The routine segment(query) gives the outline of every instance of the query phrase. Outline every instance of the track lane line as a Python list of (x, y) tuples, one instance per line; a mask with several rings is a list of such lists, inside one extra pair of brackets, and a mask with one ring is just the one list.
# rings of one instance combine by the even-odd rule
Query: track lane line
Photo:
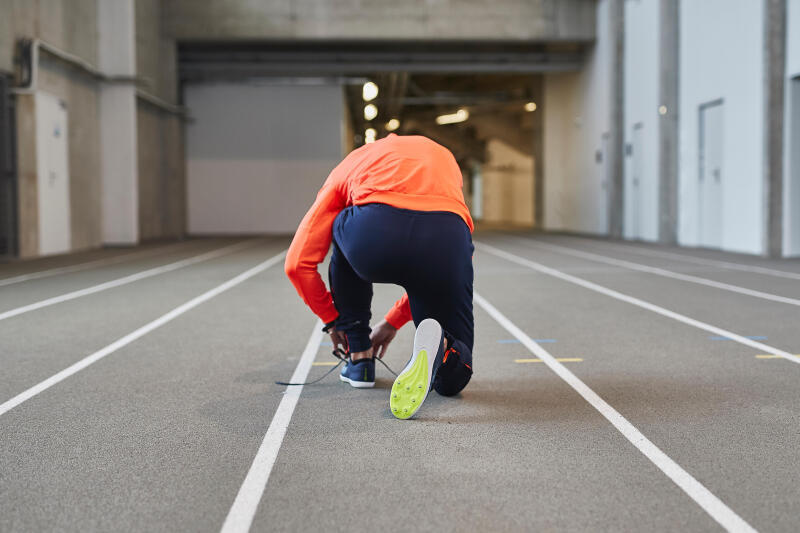
[(473, 300), (497, 322), (524, 345), (611, 423), (619, 432), (707, 513), (713, 519), (729, 532), (755, 532), (756, 530), (648, 439), (632, 424), (548, 352), (533, 340), (483, 297), (475, 291)]
[(757, 350), (779, 356), (789, 361), (800, 364), (800, 357), (732, 332), (692, 318), (645, 301), (619, 292), (589, 281), (557, 270), (481, 242), (474, 242), (476, 248), (490, 254), (542, 273), (583, 287), (588, 289), (653, 312), (694, 327), (722, 336), (729, 338), (734, 341)]
[[(640, 248), (630, 245), (619, 243), (614, 243), (614, 246), (634, 254), (671, 259), (708, 266), (714, 266), (723, 268), (767, 275), (789, 279), (800, 280), (800, 273), (786, 271), (752, 265), (748, 265), (726, 261), (703, 258), (670, 252)], [(589, 239), (580, 239), (581, 242), (596, 242)]]
[[(252, 463), (232, 505), (221, 529), (221, 533), (245, 533), (249, 531), (279, 452), (289, 424), (303, 388), (302, 385), (287, 387)], [(289, 382), (298, 383), (305, 381), (320, 347), (323, 338), (322, 321), (317, 321), (301, 357)]]
[(26, 274), (0, 279), (0, 287), (27, 281), (37, 279), (48, 277), (64, 273), (68, 273), (85, 270), (95, 267), (123, 263), (136, 258), (142, 258), (160, 254), (166, 251), (174, 248), (178, 248), (192, 241), (182, 242), (143, 251), (124, 254), (110, 258), (106, 258), (60, 267), (53, 268)]
[(620, 267), (702, 285), (763, 299), (791, 305), (800, 306), (800, 299), (791, 298), (755, 290), (696, 276), (684, 274), (656, 267), (610, 257), (603, 255), (535, 240), (528, 240), (515, 238), (515, 242), (524, 243), (533, 243), (533, 246), (551, 250), (563, 254)]
[(96, 362), (111, 354), (205, 302), (262, 272), (279, 262), (285, 257), (286, 251), (283, 251), (208, 291), (192, 299), (99, 350), (93, 353), (45, 380), (0, 404), (0, 416)]
[(175, 270), (191, 265), (233, 253), (239, 250), (255, 246), (258, 241), (248, 240), (220, 248), (168, 264), (146, 270), (96, 285), (74, 291), (22, 306), (0, 313), (0, 321), (5, 320), (26, 313), (89, 295)]

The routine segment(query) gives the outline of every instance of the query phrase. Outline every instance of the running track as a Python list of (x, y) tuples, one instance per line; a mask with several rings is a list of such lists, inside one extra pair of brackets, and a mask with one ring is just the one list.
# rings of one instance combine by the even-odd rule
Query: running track
[[(414, 421), (398, 422), (387, 411), (391, 375), (379, 366), (375, 390), (353, 390), (334, 377), (287, 393), (273, 381), (319, 377), (333, 360), (316, 323), (282, 273), (282, 257), (288, 238), (206, 239), (0, 264), (0, 531), (348, 531), (574, 531), (578, 530), (673, 531), (798, 531), (800, 522), (800, 262), (546, 234), (477, 233), (475, 378), (459, 399), (430, 396)], [(399, 370), (408, 357), (414, 329), (407, 325), (390, 348), (386, 362)], [(401, 292), (394, 286), (376, 286), (374, 309), (378, 317)]]

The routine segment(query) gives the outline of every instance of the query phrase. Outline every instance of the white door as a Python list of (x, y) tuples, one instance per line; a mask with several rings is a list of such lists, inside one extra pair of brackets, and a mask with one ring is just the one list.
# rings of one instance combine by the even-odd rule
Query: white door
[(632, 213), (633, 225), (632, 232), (635, 239), (642, 239), (642, 225), (641, 218), (643, 214), (642, 206), (643, 156), (644, 143), (643, 140), (643, 123), (636, 123), (633, 128), (632, 143), (632, 190), (631, 194), (632, 202)]
[(723, 104), (721, 100), (700, 106), (699, 166), (699, 242), (701, 246), (713, 248), (722, 248), (722, 211), (724, 176), (722, 163), (723, 157)]
[(35, 94), (37, 166), (39, 241), (39, 253), (43, 255), (67, 252), (71, 247), (71, 221), (69, 193), (70, 189), (68, 163), (67, 112), (65, 104), (55, 96), (42, 92)]

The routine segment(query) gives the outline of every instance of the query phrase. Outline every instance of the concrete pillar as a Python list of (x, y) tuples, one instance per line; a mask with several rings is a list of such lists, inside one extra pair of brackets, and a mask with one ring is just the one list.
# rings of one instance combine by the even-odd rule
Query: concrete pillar
[(786, 0), (764, 0), (764, 42), (763, 46), (764, 62), (764, 167), (763, 171), (764, 189), (764, 254), (773, 257), (782, 256), (783, 238), (783, 160), (785, 59), (786, 49)]
[(36, 130), (36, 111), (33, 94), (17, 96), (17, 115), (16, 119), (18, 151), (17, 155), (18, 197), (18, 213), (19, 235), (18, 250), (20, 258), (27, 258), (39, 256), (39, 220)]
[(534, 112), (533, 121), (533, 137), (532, 152), (534, 160), (534, 226), (540, 229), (544, 229), (544, 217), (545, 211), (544, 192), (544, 141), (543, 114), (546, 104), (544, 101), (544, 80), (543, 76), (537, 76), (535, 80), (534, 94), (536, 95), (536, 102), (540, 109)]
[(680, 71), (679, 52), (679, 0), (660, 0), (659, 11), (660, 34), (659, 39), (659, 117), (659, 153), (658, 157), (659, 207), (659, 242), (666, 244), (676, 244), (678, 228), (678, 201), (679, 107), (679, 75)]
[(614, 238), (622, 238), (623, 234), (624, 212), (624, 83), (624, 0), (609, 0), (609, 24), (612, 41), (610, 65), (611, 75), (610, 115), (609, 140), (610, 145), (609, 156), (609, 166), (610, 174), (608, 186), (608, 235)]
[[(114, 245), (132, 245), (139, 242), (138, 160), (137, 133), (136, 88), (132, 83), (112, 83), (102, 84), (100, 102), (101, 151), (103, 234), (103, 243)], [(117, 0), (113, 2), (98, 1), (98, 32), (99, 66), (101, 71), (110, 76), (134, 76), (136, 71), (135, 50), (135, 12), (134, 0)]]

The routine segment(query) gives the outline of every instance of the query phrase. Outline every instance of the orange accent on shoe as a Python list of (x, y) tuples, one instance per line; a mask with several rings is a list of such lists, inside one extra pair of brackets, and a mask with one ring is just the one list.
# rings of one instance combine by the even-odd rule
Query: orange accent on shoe
[(464, 362), (464, 366), (465, 366), (471, 370), (472, 370), (471, 366), (465, 363)]

